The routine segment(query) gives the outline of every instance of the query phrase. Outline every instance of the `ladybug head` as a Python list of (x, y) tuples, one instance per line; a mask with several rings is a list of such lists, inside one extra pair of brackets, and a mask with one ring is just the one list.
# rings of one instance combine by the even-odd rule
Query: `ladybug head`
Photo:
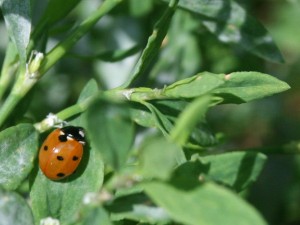
[(77, 141), (83, 144), (85, 144), (86, 140), (85, 142), (85, 136), (84, 129), (81, 127), (70, 126), (66, 126), (66, 127), (61, 128), (61, 130), (64, 134), (65, 135), (69, 138), (75, 139)]

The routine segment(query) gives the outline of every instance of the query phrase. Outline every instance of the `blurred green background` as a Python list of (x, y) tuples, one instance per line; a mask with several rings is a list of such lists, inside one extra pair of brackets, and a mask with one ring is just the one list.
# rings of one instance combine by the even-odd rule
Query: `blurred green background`
[[(300, 139), (300, 79), (300, 0), (260, 0), (244, 1), (240, 0), (239, 3), (253, 16), (263, 23), (274, 39), (283, 55), (285, 63), (281, 64), (268, 62), (234, 45), (222, 43), (203, 26), (200, 19), (187, 12), (178, 10), (173, 19), (172, 24), (159, 56), (149, 73), (145, 75), (145, 79), (137, 81), (139, 86), (162, 87), (177, 80), (190, 76), (202, 71), (209, 71), (215, 73), (228, 73), (236, 71), (257, 71), (269, 74), (287, 82), (292, 88), (284, 93), (246, 104), (236, 105), (222, 105), (210, 110), (207, 120), (213, 131), (217, 133), (223, 133), (224, 140), (217, 148), (223, 151), (238, 149), (265, 147), (277, 147)], [(124, 82), (132, 70), (140, 52), (118, 62), (106, 62), (96, 57), (100, 53), (140, 46), (140, 51), (145, 45), (148, 37), (151, 33), (153, 26), (163, 11), (164, 5), (160, 1), (146, 0), (128, 0), (99, 22), (90, 33), (83, 38), (64, 59), (59, 62), (40, 82), (26, 98), (23, 103), (28, 105), (24, 119), (37, 122), (44, 118), (50, 112), (57, 112), (76, 102), (77, 97), (85, 83), (91, 78), (95, 78), (101, 87), (105, 89), (116, 87)], [(272, 224), (300, 224), (300, 157), (296, 155), (271, 154), (262, 174), (256, 183), (245, 195), (249, 200), (263, 215)], [(100, 2), (96, 0), (80, 1), (76, 9), (47, 34), (49, 38), (46, 49), (51, 49), (72, 27), (90, 14)], [(3, 61), (8, 39), (2, 16), (0, 30), (0, 60)], [(47, 1), (37, 1), (33, 1), (33, 23), (36, 24), (46, 6)], [(37, 46), (41, 51), (43, 46)], [(21, 118), (16, 118), (17, 123)]]

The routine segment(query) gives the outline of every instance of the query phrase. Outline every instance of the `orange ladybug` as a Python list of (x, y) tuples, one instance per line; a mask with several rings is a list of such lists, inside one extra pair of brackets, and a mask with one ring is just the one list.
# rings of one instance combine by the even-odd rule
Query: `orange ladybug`
[(82, 127), (66, 126), (68, 127), (60, 128), (56, 129), (50, 133), (42, 145), (39, 152), (39, 164), (40, 168), (46, 177), (52, 180), (59, 180), (67, 177), (74, 173), (80, 162), (83, 154), (83, 147), (85, 144), (85, 137), (84, 130)]

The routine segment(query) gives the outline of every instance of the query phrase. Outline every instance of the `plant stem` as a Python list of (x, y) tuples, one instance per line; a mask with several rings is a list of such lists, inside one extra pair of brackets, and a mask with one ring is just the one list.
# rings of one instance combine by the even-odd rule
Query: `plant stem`
[[(87, 98), (59, 112), (52, 116), (56, 117), (57, 121), (63, 121), (73, 116), (83, 112), (91, 105), (93, 104), (94, 100), (101, 96), (112, 100), (119, 101), (132, 101), (141, 103), (149, 100), (160, 99), (165, 99), (166, 97), (163, 93), (162, 89), (138, 88), (134, 88), (132, 89), (124, 89), (122, 90), (116, 89), (105, 91), (99, 91)], [(40, 122), (35, 124), (36, 129), (40, 132), (43, 132), (49, 129), (54, 125), (49, 121), (48, 117)]]
[(0, 121), (0, 125), (4, 125), (3, 124), (6, 119), (11, 113), (14, 108), (17, 104), (22, 98), (22, 96), (13, 94), (11, 94), (6, 100), (4, 104), (3, 104), (1, 108)]
[(31, 74), (29, 74), (25, 67), (25, 65), (21, 65), (19, 75), (17, 80), (13, 87), (13, 89), (0, 110), (0, 127), (1, 127), (9, 115), (18, 103), (28, 92), (32, 88), (39, 78), (49, 70), (59, 59), (63, 57), (74, 44), (86, 33), (90, 30), (92, 26), (96, 24), (99, 19), (106, 14), (118, 4), (123, 0), (105, 0), (98, 10), (85, 20), (73, 31), (68, 38), (60, 43), (49, 52), (43, 60), (41, 65), (37, 68), (36, 68), (38, 76), (31, 77)]

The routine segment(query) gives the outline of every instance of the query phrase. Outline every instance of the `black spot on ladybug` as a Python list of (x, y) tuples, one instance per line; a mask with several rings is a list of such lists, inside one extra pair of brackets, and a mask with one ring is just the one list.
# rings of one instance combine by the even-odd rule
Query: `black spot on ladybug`
[(67, 140), (67, 136), (65, 135), (59, 135), (58, 137), (59, 141), (64, 142), (68, 141)]
[(42, 148), (46, 151), (48, 150), (48, 146), (46, 145)]
[(57, 156), (57, 160), (62, 161), (64, 160), (63, 156)]
[(73, 156), (72, 160), (75, 161), (77, 161), (79, 158), (77, 156)]
[(57, 177), (64, 177), (66, 175), (63, 173), (59, 173), (58, 172)]

